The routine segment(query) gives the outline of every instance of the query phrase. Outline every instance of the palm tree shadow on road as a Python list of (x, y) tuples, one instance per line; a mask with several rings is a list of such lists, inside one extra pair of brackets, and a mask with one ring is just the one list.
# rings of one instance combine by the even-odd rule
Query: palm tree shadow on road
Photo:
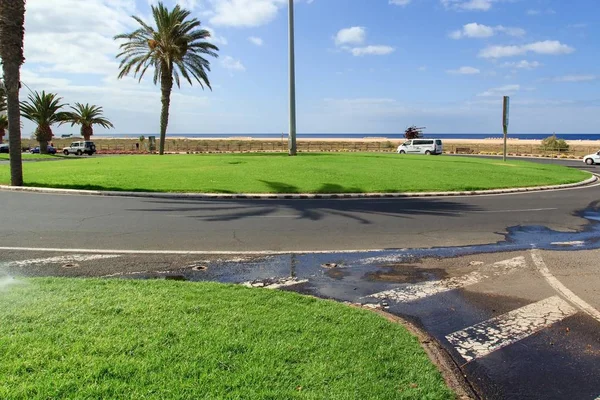
[[(373, 198), (351, 199), (256, 199), (150, 199), (146, 202), (155, 206), (153, 207), (128, 210), (135, 211), (165, 213), (183, 213), (189, 217), (209, 222), (232, 221), (255, 217), (274, 217), (278, 215), (295, 216), (295, 219), (318, 221), (329, 215), (342, 217), (357, 221), (362, 224), (373, 224), (368, 215), (374, 215), (408, 219), (420, 215), (427, 215), (449, 217), (460, 217), (465, 213), (482, 210), (481, 208), (459, 201), (451, 201), (440, 198)], [(337, 184), (324, 184), (320, 192), (341, 193), (358, 193), (354, 188), (345, 188)], [(295, 187), (287, 184), (274, 182), (265, 182), (278, 191), (289, 193), (298, 193)]]

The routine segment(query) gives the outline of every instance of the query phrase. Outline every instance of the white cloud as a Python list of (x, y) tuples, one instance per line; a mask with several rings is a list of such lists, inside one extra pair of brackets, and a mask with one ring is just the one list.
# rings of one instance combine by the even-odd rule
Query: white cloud
[(224, 68), (234, 71), (245, 71), (246, 69), (244, 65), (238, 60), (230, 56), (226, 56), (222, 58), (221, 63)]
[(333, 37), (335, 44), (343, 50), (348, 52), (355, 56), (376, 55), (386, 55), (395, 51), (395, 48), (387, 45), (376, 45), (358, 46), (366, 42), (366, 27), (358, 26), (342, 29)]
[(492, 8), (492, 4), (495, 0), (440, 0), (443, 6), (447, 9), (469, 11), (487, 11)]
[(116, 73), (118, 64), (114, 57), (118, 52), (118, 44), (111, 38), (117, 34), (129, 31), (133, 25), (130, 15), (135, 12), (135, 2), (131, 0), (90, 0), (83, 2), (76, 0), (28, 0), (27, 7), (25, 46), (25, 56), (28, 63), (37, 63), (42, 65), (45, 70), (56, 72), (87, 74), (101, 74)]
[(506, 95), (510, 95), (518, 92), (521, 88), (519, 84), (511, 84), (500, 87), (492, 88), (484, 92), (477, 95), (477, 96), (482, 97), (502, 96)]
[(518, 69), (524, 69), (531, 70), (542, 66), (543, 64), (540, 63), (536, 61), (532, 61), (523, 60), (516, 62), (507, 62), (503, 64), (502, 63), (502, 67)]
[(413, 0), (389, 0), (389, 4), (395, 5), (404, 6), (408, 5)]
[(552, 41), (548, 40), (522, 45), (500, 46), (490, 46), (484, 49), (479, 53), (479, 57), (486, 58), (499, 58), (523, 55), (530, 52), (538, 54), (549, 55), (554, 55), (569, 54), (575, 51), (575, 49), (558, 41)]
[(476, 23), (470, 23), (465, 25), (459, 30), (454, 31), (449, 34), (449, 37), (453, 39), (472, 38), (486, 38), (494, 36), (497, 33), (505, 33), (510, 36), (524, 36), (527, 32), (521, 28), (507, 27), (500, 25), (494, 27)]
[(252, 36), (247, 39), (252, 43), (257, 46), (262, 46), (264, 43), (263, 39), (258, 37), (257, 37)]
[(255, 27), (263, 25), (272, 21), (276, 16), (280, 7), (286, 4), (285, 0), (212, 0), (213, 6), (212, 16), (209, 23), (216, 25), (239, 27)]
[(596, 80), (600, 78), (598, 75), (594, 75), (589, 74), (585, 75), (569, 75), (557, 77), (553, 78), (552, 81), (557, 82), (585, 82), (592, 81)]
[(447, 73), (454, 74), (467, 75), (471, 75), (480, 74), (480, 70), (476, 68), (468, 66), (464, 66), (454, 70), (448, 70)]
[(351, 53), (355, 56), (374, 55), (386, 55), (390, 54), (396, 50), (393, 47), (384, 45), (368, 45), (370, 46), (350, 48)]
[(364, 43), (366, 38), (366, 28), (359, 26), (354, 26), (356, 27), (345, 28), (338, 31), (334, 38), (336, 44), (337, 46), (350, 44), (353, 45), (359, 45)]

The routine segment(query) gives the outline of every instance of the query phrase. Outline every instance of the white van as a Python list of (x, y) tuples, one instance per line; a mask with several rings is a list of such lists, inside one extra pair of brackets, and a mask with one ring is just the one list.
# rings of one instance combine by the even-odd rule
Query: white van
[(397, 150), (397, 154), (413, 154), (438, 155), (443, 153), (443, 147), (442, 140), (438, 139), (414, 139), (406, 142), (399, 146)]

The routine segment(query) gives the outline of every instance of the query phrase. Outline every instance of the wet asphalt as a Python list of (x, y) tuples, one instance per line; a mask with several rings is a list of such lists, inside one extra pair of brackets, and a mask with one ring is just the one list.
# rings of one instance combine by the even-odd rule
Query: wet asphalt
[[(600, 320), (594, 312), (600, 309), (600, 187), (522, 195), (455, 199), (393, 200), (348, 202), (344, 201), (260, 202), (249, 201), (175, 202), (165, 207), (178, 217), (162, 217), (158, 203), (148, 200), (36, 195), (0, 192), (0, 200), (14, 213), (1, 215), (0, 246), (78, 248), (96, 249), (197, 250), (194, 254), (139, 254), (102, 252), (0, 250), (0, 276), (47, 276), (102, 277), (108, 279), (165, 279), (243, 283), (262, 286), (288, 278), (290, 286), (280, 288), (333, 300), (372, 305), (409, 320), (435, 338), (459, 367), (478, 396), (487, 399), (596, 399), (600, 394)], [(308, 245), (316, 249), (385, 248), (389, 250), (345, 253), (304, 253), (257, 256), (233, 254), (238, 249), (303, 250)], [(254, 215), (275, 216), (291, 212), (294, 218), (270, 218), (265, 226)], [(254, 237), (236, 234), (245, 223), (254, 228)], [(233, 252), (225, 255), (202, 254), (202, 250), (221, 249)], [(561, 302), (559, 307), (537, 309), (549, 299)], [(484, 349), (480, 354), (472, 353), (472, 342)], [(218, 232), (233, 232), (234, 241)], [(216, 233), (217, 240), (207, 241), (206, 237)], [(299, 229), (284, 227), (304, 223)], [(465, 331), (458, 342), (452, 338)], [(187, 234), (188, 240), (177, 241)]]

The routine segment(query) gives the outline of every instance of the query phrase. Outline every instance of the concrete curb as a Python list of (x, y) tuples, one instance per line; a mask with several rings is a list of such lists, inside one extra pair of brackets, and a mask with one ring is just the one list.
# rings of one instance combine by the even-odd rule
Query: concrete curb
[(168, 199), (332, 199), (391, 198), (414, 198), (437, 197), (470, 196), (504, 194), (545, 191), (561, 189), (575, 188), (590, 185), (600, 179), (595, 175), (581, 182), (570, 184), (546, 186), (504, 189), (451, 192), (383, 193), (350, 193), (328, 194), (214, 194), (192, 193), (170, 193), (148, 192), (106, 191), (27, 187), (14, 187), (0, 184), (0, 190), (5, 191), (42, 193), (46, 194), (79, 195), (121, 197), (155, 198)]

